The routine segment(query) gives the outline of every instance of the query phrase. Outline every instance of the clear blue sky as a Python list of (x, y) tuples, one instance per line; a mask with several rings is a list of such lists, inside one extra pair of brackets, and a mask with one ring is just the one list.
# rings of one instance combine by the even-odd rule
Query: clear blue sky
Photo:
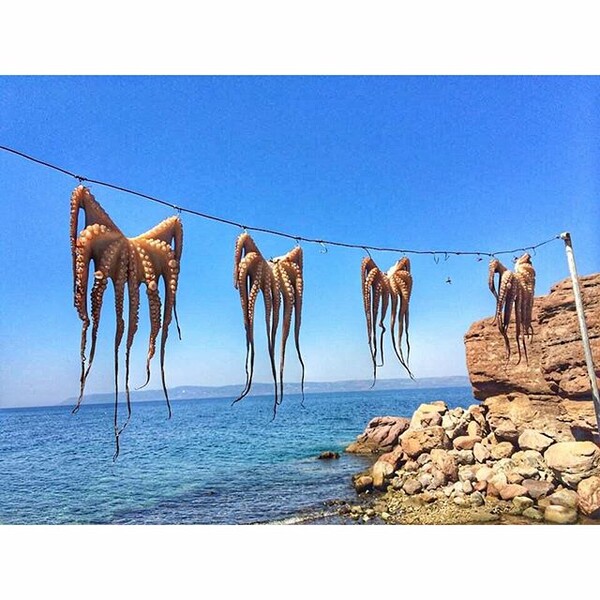
[[(596, 77), (394, 77), (0, 77), (0, 143), (89, 177), (128, 187), (201, 211), (237, 221), (307, 236), (364, 244), (430, 249), (493, 251), (534, 244), (568, 229), (572, 233), (580, 274), (600, 271), (600, 80)], [(0, 151), (0, 216), (9, 229), (0, 240), (3, 273), (0, 282), (0, 406), (47, 404), (75, 395), (78, 391), (80, 322), (72, 303), (72, 276), (68, 233), (69, 199), (76, 180)], [(238, 296), (232, 285), (233, 246), (238, 229), (184, 214), (184, 248), (178, 303), (184, 341), (171, 334), (167, 348), (168, 386), (242, 384), (245, 343)], [(305, 298), (301, 342), (309, 380), (368, 379), (371, 374), (360, 288), (361, 251), (330, 247), (325, 255), (318, 246), (305, 244)], [(411, 257), (415, 289), (411, 304), (411, 367), (417, 377), (466, 374), (463, 337), (471, 322), (492, 315), (494, 301), (487, 287), (487, 260), (456, 256), (436, 264), (431, 257)], [(127, 235), (137, 235), (173, 213), (170, 209), (94, 185), (94, 195)], [(106, 294), (98, 353), (87, 387), (88, 393), (112, 391), (112, 342), (114, 331), (111, 292)], [(541, 248), (533, 260), (538, 273), (536, 294), (546, 294), (551, 284), (568, 276), (562, 241)], [(132, 384), (142, 383), (148, 328), (144, 311), (132, 361)], [(260, 304), (258, 308), (256, 381), (269, 381)], [(294, 242), (258, 233), (253, 238), (267, 257), (286, 253)], [(405, 377), (402, 367), (389, 356), (379, 378)], [(293, 351), (288, 354), (286, 380), (298, 381), (300, 375)], [(385, 270), (399, 257), (393, 254), (373, 253), (374, 260)], [(155, 359), (151, 388), (160, 387), (158, 363)]]

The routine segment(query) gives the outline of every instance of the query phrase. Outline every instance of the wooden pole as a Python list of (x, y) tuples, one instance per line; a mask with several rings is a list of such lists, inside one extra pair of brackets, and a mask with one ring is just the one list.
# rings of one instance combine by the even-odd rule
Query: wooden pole
[(565, 247), (568, 265), (571, 277), (576, 308), (584, 351), (587, 368), (591, 386), (592, 395), (596, 416), (598, 431), (600, 435), (600, 397), (593, 359), (585, 317), (583, 304), (576, 267), (570, 232), (564, 232), (560, 236), (565, 243)]

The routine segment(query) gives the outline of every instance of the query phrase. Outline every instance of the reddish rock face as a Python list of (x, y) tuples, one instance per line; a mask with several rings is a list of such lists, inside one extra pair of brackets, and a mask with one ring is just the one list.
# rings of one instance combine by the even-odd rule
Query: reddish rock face
[(529, 497), (536, 499), (546, 496), (554, 490), (554, 485), (547, 481), (534, 480), (530, 479), (524, 479), (522, 485), (527, 489)]
[(589, 477), (600, 475), (600, 448), (593, 443), (589, 442), (565, 442), (552, 445), (544, 454), (544, 458), (549, 468), (553, 470), (556, 476), (561, 482), (570, 487), (575, 488), (580, 481)]
[[(588, 398), (590, 385), (575, 308), (571, 282), (569, 278), (552, 287), (549, 295), (541, 298), (538, 316), (542, 347), (541, 366), (544, 377), (548, 383), (552, 392), (562, 397), (575, 399)], [(600, 376), (600, 274), (579, 278), (589, 336), (598, 376)]]
[(528, 492), (527, 488), (521, 485), (517, 484), (509, 484), (504, 487), (500, 490), (500, 497), (504, 500), (510, 500), (517, 497), (526, 495)]
[(481, 437), (477, 436), (470, 436), (466, 435), (456, 437), (453, 441), (453, 445), (455, 449), (462, 450), (470, 450), (474, 448), (475, 444), (481, 442)]
[[(574, 400), (590, 399), (590, 388), (575, 307), (571, 281), (566, 279), (552, 287), (548, 295), (535, 298), (532, 318), (534, 333), (533, 338), (527, 341), (528, 360), (523, 356), (519, 364), (516, 346), (514, 324), (509, 329), (508, 335), (511, 342), (511, 357), (507, 363), (504, 341), (491, 317), (474, 323), (465, 336), (467, 366), (476, 399), (484, 400), (489, 397), (519, 392), (532, 396), (546, 397), (551, 396)], [(600, 377), (600, 273), (579, 278), (592, 350)], [(493, 298), (490, 294), (490, 313), (494, 305)]]
[(381, 417), (376, 417), (371, 420), (362, 434), (357, 437), (357, 441), (352, 443), (345, 451), (351, 453), (366, 454), (386, 452), (391, 451), (398, 442), (399, 437), (409, 426), (410, 420), (402, 417), (385, 416)]

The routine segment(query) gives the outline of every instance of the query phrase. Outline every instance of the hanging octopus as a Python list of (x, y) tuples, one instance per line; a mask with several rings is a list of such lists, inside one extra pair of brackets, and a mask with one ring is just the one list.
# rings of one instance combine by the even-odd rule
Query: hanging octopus
[[(246, 358), (245, 362), (246, 382), (241, 394), (234, 402), (241, 400), (250, 392), (253, 376), (255, 352), (254, 339), (254, 317), (257, 298), (262, 293), (265, 311), (265, 317), (268, 351), (274, 385), (274, 415), (283, 398), (283, 378), (286, 346), (291, 327), (292, 313), (294, 317), (294, 339), (297, 353), (302, 369), (301, 389), (304, 398), (304, 376), (305, 368), (299, 345), (303, 289), (303, 272), (302, 249), (298, 246), (285, 255), (266, 261), (249, 234), (243, 232), (236, 240), (234, 259), (234, 287), (239, 291), (246, 337)], [(283, 304), (283, 322), (278, 378), (275, 360), (275, 344), (282, 302)]]
[[(116, 330), (114, 344), (115, 399), (114, 422), (116, 450), (114, 459), (119, 455), (119, 437), (129, 422), (131, 414), (129, 381), (130, 365), (130, 352), (139, 322), (140, 284), (145, 283), (149, 308), (150, 330), (144, 387), (150, 380), (150, 363), (155, 353), (157, 336), (161, 331), (161, 301), (158, 289), (160, 278), (164, 280), (165, 296), (160, 347), (160, 364), (162, 385), (170, 419), (171, 409), (164, 373), (165, 350), (169, 326), (174, 314), (180, 338), (181, 337), (176, 310), (176, 296), (183, 238), (182, 223), (177, 215), (166, 219), (152, 229), (134, 238), (127, 238), (98, 203), (88, 189), (80, 185), (74, 191), (71, 197), (70, 232), (74, 280), (74, 304), (82, 323), (80, 354), (81, 360), (80, 393), (73, 412), (77, 412), (83, 399), (85, 384), (94, 359), (104, 293), (111, 279), (115, 294)], [(125, 377), (127, 416), (125, 423), (118, 427), (118, 394), (119, 350), (125, 330), (124, 309), (126, 287), (127, 287), (128, 319), (125, 358)], [(86, 357), (87, 334), (90, 323), (87, 302), (87, 292), (91, 260), (94, 264), (94, 280), (91, 292), (91, 344), (89, 357)], [(85, 217), (85, 229), (77, 236), (79, 210), (83, 210)]]
[[(408, 258), (403, 258), (395, 263), (387, 273), (381, 271), (371, 257), (364, 257), (361, 266), (361, 279), (364, 309), (366, 318), (368, 342), (373, 366), (373, 385), (375, 385), (377, 368), (383, 366), (384, 361), (383, 340), (386, 329), (384, 324), (388, 306), (391, 304), (390, 326), (393, 349), (400, 363), (406, 370), (411, 378), (414, 378), (408, 366), (408, 361), (410, 354), (410, 348), (408, 332), (409, 316), (409, 303), (412, 290), (412, 276), (410, 272), (410, 262)], [(405, 359), (402, 347), (402, 340), (406, 332), (407, 355)], [(377, 342), (377, 324), (380, 329), (379, 346)], [(378, 364), (378, 352), (381, 352), (381, 363)], [(396, 321), (398, 334), (396, 339)]]
[[(515, 323), (515, 335), (517, 344), (518, 356), (517, 365), (521, 360), (521, 346), (527, 362), (528, 360), (525, 336), (533, 336), (532, 315), (535, 287), (535, 271), (531, 263), (531, 256), (527, 253), (516, 260), (514, 272), (509, 271), (497, 258), (491, 260), (488, 273), (488, 287), (496, 299), (496, 307), (494, 320), (504, 340), (508, 362), (511, 352), (507, 333), (514, 307)], [(498, 274), (498, 283), (496, 289), (496, 274)]]
[[(396, 262), (394, 266), (389, 269), (387, 274), (391, 291), (391, 317), (390, 326), (392, 342), (394, 349), (399, 360), (411, 377), (414, 379), (408, 365), (410, 354), (410, 346), (408, 333), (409, 321), (409, 303), (411, 295), (413, 282), (410, 270), (410, 260), (406, 257), (404, 257)], [(407, 352), (405, 361), (401, 345), (404, 330), (406, 333), (406, 340)], [(398, 320), (398, 342), (396, 342), (395, 335), (395, 323), (397, 318)]]

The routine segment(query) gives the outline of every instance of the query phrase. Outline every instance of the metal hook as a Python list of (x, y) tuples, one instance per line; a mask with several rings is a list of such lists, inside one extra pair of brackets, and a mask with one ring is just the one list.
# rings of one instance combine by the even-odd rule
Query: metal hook
[(436, 254), (434, 254), (433, 257), (434, 262), (437, 264), (439, 264), (439, 256), (438, 258)]
[(478, 262), (480, 262), (484, 259), (478, 254), (476, 258), (477, 263)]
[(295, 237), (296, 245), (299, 246), (300, 246), (300, 244), (301, 238), (299, 237)]
[(445, 262), (448, 261), (449, 257), (448, 253), (446, 251), (444, 254), (444, 260)]
[(319, 241), (320, 246), (321, 244), (322, 249), (320, 251), (321, 254), (324, 254), (328, 252), (328, 250), (322, 241)]

